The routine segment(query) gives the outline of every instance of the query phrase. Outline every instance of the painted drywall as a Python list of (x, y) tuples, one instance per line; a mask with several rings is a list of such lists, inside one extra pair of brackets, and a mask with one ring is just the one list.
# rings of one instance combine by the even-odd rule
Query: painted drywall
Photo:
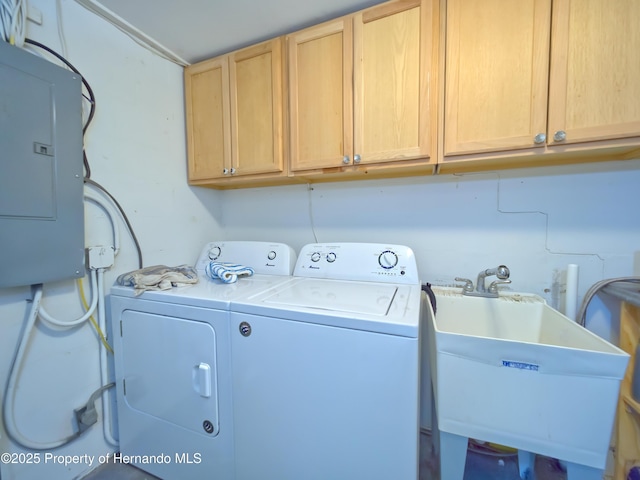
[[(504, 264), (511, 269), (511, 290), (536, 293), (560, 310), (564, 309), (564, 291), (567, 264), (579, 265), (578, 303), (590, 286), (601, 279), (633, 274), (634, 255), (640, 250), (640, 216), (635, 193), (640, 182), (640, 160), (549, 168), (529, 169), (458, 175), (442, 175), (401, 179), (319, 184), (243, 190), (224, 192), (222, 224), (227, 237), (287, 241), (297, 250), (308, 242), (374, 242), (409, 245), (415, 252), (422, 281), (438, 285), (452, 285), (456, 276), (474, 280), (481, 270)], [(609, 324), (593, 326), (609, 339)]]
[[(96, 115), (86, 135), (85, 142), (93, 179), (109, 189), (126, 211), (142, 247), (145, 265), (194, 263), (202, 244), (222, 235), (217, 221), (221, 210), (218, 191), (187, 187), (182, 68), (152, 54), (121, 32), (71, 0), (30, 0), (29, 5), (43, 12), (42, 26), (29, 22), (27, 36), (63, 53), (91, 84), (97, 100)], [(38, 322), (29, 344), (17, 390), (15, 418), (20, 431), (31, 440), (42, 442), (54, 441), (71, 433), (73, 409), (82, 406), (100, 385), (97, 338), (89, 324), (70, 330), (53, 329)], [(45, 458), (45, 452), (40, 452), (39, 462), (0, 463), (0, 475), (3, 480), (72, 479), (96, 465), (100, 456), (115, 450), (103, 440), (102, 427), (99, 422), (85, 435), (68, 446), (49, 452), (58, 455), (95, 455), (93, 465), (84, 456), (75, 463), (64, 465)], [(0, 289), (0, 387), (4, 393), (12, 359), (27, 315), (31, 293), (28, 287)], [(73, 320), (83, 313), (75, 281), (62, 281), (45, 285), (43, 303), (51, 314), (63, 320)], [(112, 231), (107, 217), (100, 208), (91, 203), (85, 206), (86, 245), (112, 245)], [(137, 268), (137, 255), (123, 222), (119, 222), (121, 237), (121, 251), (112, 270), (105, 275), (106, 286), (112, 284), (117, 274)], [(25, 452), (8, 439), (3, 426), (0, 430), (0, 452)], [(64, 35), (64, 47), (58, 30), (59, 24)], [(60, 3), (61, 15), (56, 12), (56, 3)]]

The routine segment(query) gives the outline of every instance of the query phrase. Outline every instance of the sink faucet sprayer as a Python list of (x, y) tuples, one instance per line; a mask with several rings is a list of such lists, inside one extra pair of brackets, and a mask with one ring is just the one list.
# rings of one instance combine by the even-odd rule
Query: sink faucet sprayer
[[(485, 297), (494, 298), (498, 297), (498, 285), (512, 283), (509, 279), (510, 273), (509, 269), (505, 265), (501, 265), (495, 268), (482, 270), (478, 275), (475, 290), (471, 279), (456, 277), (455, 280), (465, 282), (463, 289), (463, 294), (465, 295)], [(489, 285), (488, 290), (485, 284), (485, 277), (496, 275), (497, 279)]]

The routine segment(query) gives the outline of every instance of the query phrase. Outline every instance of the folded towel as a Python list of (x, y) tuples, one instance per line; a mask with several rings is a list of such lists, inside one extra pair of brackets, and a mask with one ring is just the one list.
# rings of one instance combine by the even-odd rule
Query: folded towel
[(120, 275), (115, 282), (121, 285), (134, 287), (136, 296), (148, 290), (165, 290), (179, 286), (194, 284), (198, 282), (198, 275), (196, 270), (192, 267), (187, 265), (183, 265), (175, 267), (170, 267), (163, 265), (156, 265), (136, 270)]
[(227, 263), (211, 262), (205, 267), (205, 272), (211, 279), (219, 279), (226, 283), (235, 283), (238, 279), (239, 276), (250, 276), (254, 274), (254, 270), (250, 267), (237, 264)]

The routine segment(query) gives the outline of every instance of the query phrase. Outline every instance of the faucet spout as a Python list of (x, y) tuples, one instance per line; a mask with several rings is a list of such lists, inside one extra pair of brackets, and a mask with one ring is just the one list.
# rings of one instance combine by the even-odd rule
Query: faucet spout
[(485, 282), (485, 278), (489, 276), (495, 276), (501, 280), (505, 280), (509, 278), (510, 272), (508, 268), (504, 265), (497, 266), (498, 267), (481, 271), (478, 275), (476, 285), (476, 291), (480, 293), (487, 293)]

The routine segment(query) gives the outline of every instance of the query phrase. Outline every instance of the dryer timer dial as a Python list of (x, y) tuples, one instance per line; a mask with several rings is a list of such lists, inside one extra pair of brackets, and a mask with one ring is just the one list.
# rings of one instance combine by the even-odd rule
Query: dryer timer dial
[(221, 253), (221, 247), (217, 246), (213, 246), (209, 251), (209, 253), (208, 255), (210, 260), (215, 260), (220, 257)]

